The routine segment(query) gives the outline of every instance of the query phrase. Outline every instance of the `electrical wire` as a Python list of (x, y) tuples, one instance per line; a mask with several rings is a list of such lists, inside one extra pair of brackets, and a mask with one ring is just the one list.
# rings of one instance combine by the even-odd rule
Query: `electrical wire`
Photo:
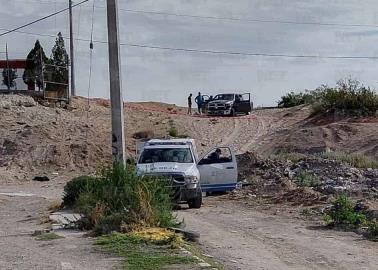
[[(325, 22), (302, 22), (290, 20), (270, 19), (253, 19), (249, 18), (229, 17), (210, 16), (200, 15), (194, 15), (182, 13), (178, 13), (159, 11), (139, 10), (131, 9), (119, 8), (120, 11), (131, 13), (135, 13), (155, 15), (171, 16), (192, 18), (199, 19), (217, 20), (236, 21), (256, 23), (270, 23), (283, 24), (306, 25), (331, 26), (344, 27), (367, 27), (378, 28), (378, 24), (364, 24), (358, 23), (354, 24)], [(28, 2), (31, 2), (43, 4), (53, 4), (53, 2), (47, 1), (28, 0)], [(106, 6), (94, 6), (97, 8), (106, 9)], [(12, 0), (15, 1), (26, 2), (23, 0)], [(59, 4), (64, 4), (64, 2), (59, 2)]]
[(225, 51), (205, 50), (197, 49), (183, 48), (167, 47), (147, 45), (136, 44), (126, 43), (122, 43), (119, 45), (124, 46), (144, 48), (164, 50), (173, 51), (178, 51), (196, 53), (218, 54), (229, 55), (251, 56), (272, 57), (295, 58), (304, 58), (327, 59), (374, 59), (374, 60), (378, 59), (378, 56), (332, 56), (310, 55), (300, 55), (280, 54), (258, 53), (239, 52), (235, 51)]
[[(378, 28), (378, 24), (357, 24), (359, 23), (354, 24), (334, 23), (327, 22), (321, 23), (323, 22), (301, 22), (289, 20), (260, 19), (243, 18), (233, 17), (227, 17), (209, 16), (197, 15), (174, 13), (158, 11), (152, 11), (140, 10), (128, 9), (120, 8), (119, 10), (124, 12), (133, 13), (145, 14), (154, 15), (173, 16), (178, 17), (183, 17), (199, 19), (218, 20), (233, 21), (237, 21), (255, 23), (271, 23), (280, 24), (303, 25), (308, 25), (327, 26), (350, 27), (367, 27)], [(101, 8), (105, 9), (107, 7), (101, 6), (96, 6), (96, 8)]]
[[(93, 4), (92, 11), (91, 26), (90, 45), (90, 57), (89, 62), (90, 60), (89, 69), (88, 87), (87, 94), (87, 111), (86, 113), (88, 126), (86, 130), (86, 143), (88, 148), (89, 149), (88, 144), (88, 131), (90, 127), (89, 124), (89, 122), (90, 98), (91, 81), (92, 75), (93, 55), (93, 48), (94, 50), (93, 41), (94, 24), (95, 4), (95, 0), (93, 0)], [(87, 153), (88, 162), (89, 164), (89, 151), (88, 149)]]
[[(313, 55), (301, 55), (281, 54), (259, 53), (255, 53), (235, 51), (222, 51), (186, 48), (181, 48), (164, 46), (150, 45), (144, 44), (124, 43), (119, 44), (123, 46), (162, 50), (170, 51), (174, 51), (194, 53), (202, 53), (222, 55), (231, 55), (248, 56), (269, 57), (292, 58), (332, 59), (364, 59), (377, 60), (378, 56), (335, 56)], [(107, 44), (107, 41), (97, 40), (93, 40), (93, 29), (94, 25), (92, 20), (91, 31), (91, 39), (75, 38), (75, 40), (80, 41), (90, 42), (90, 46), (93, 47), (93, 43)], [(19, 31), (20, 28), (11, 30), (0, 28), (0, 30), (4, 30), (8, 32), (14, 32), (31, 35), (38, 36), (55, 37), (55, 35), (35, 33), (23, 31)], [(85, 0), (75, 5), (75, 6), (84, 3), (90, 0)], [(94, 14), (95, 7), (92, 5), (92, 14)], [(69, 37), (65, 37), (63, 38), (69, 39)]]
[[(182, 48), (161, 46), (150, 45), (129, 43), (120, 43), (120, 46), (136, 47), (141, 48), (153, 49), (171, 51), (177, 51), (195, 53), (202, 53), (222, 55), (230, 55), (249, 56), (264, 57), (287, 58), (296, 58), (319, 59), (348, 59), (346, 60), (360, 59), (377, 60), (378, 56), (340, 56), (308, 55), (280, 54), (258, 53), (254, 53), (235, 51), (226, 51), (206, 50), (186, 48)], [(98, 40), (94, 40), (82, 38), (74, 38), (75, 41), (89, 42), (101, 44), (107, 44), (107, 41)], [(17, 33), (32, 35), (37, 36), (51, 37), (55, 37), (55, 35), (34, 33), (22, 31), (17, 31)], [(62, 36), (66, 39), (69, 39), (69, 37)]]
[[(70, 9), (68, 8), (64, 8), (66, 9), (63, 9), (48, 15), (33, 21), (23, 25), (7, 31), (3, 33), (0, 34), (0, 37), (16, 31), (44, 20), (57, 15), (66, 11)], [(90, 1), (88, 0), (84, 0), (76, 4), (72, 5), (72, 7), (75, 7), (80, 5), (84, 3)]]

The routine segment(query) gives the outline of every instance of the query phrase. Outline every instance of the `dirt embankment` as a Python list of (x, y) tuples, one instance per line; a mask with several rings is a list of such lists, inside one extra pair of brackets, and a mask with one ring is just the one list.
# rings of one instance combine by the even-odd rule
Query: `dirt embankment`
[[(252, 150), (266, 156), (280, 150), (304, 152), (322, 151), (326, 149), (359, 152), (378, 158), (378, 124), (373, 118), (362, 121), (347, 119), (334, 122), (323, 122), (309, 118), (310, 110), (306, 107), (287, 109), (259, 110), (248, 116), (213, 118), (186, 115), (186, 109), (173, 105), (157, 103), (126, 103), (125, 108), (126, 115), (125, 122), (127, 151), (129, 156), (135, 155), (135, 132), (149, 130), (159, 137), (167, 136), (169, 130), (173, 125), (178, 131), (178, 135), (186, 135), (196, 139), (200, 152), (204, 153), (219, 144), (230, 145), (239, 154)], [(51, 176), (62, 171), (80, 174), (94, 170), (111, 159), (110, 134), (111, 126), (109, 101), (97, 99), (88, 101), (83, 98), (75, 98), (67, 109), (42, 106), (30, 98), (22, 96), (0, 96), (0, 176), (3, 181), (29, 180), (36, 175), (45, 174)]]

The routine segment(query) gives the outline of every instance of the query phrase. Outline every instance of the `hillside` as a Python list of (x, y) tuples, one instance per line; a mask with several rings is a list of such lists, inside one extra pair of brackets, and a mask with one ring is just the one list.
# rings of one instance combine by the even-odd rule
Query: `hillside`
[[(134, 132), (152, 130), (157, 137), (167, 136), (169, 129), (173, 126), (177, 129), (179, 135), (187, 135), (196, 139), (201, 153), (219, 144), (231, 145), (238, 154), (253, 150), (264, 157), (279, 151), (316, 152), (328, 150), (362, 153), (378, 159), (378, 119), (319, 119), (309, 118), (311, 110), (307, 107), (299, 107), (288, 109), (258, 110), (251, 115), (235, 118), (211, 118), (185, 115), (185, 109), (174, 105), (155, 103), (126, 103), (125, 110), (127, 152), (129, 156), (135, 155), (135, 145)], [(2, 181), (11, 182), (15, 180), (30, 180), (37, 175), (49, 175), (63, 171), (72, 174), (81, 174), (87, 171), (92, 171), (110, 160), (110, 131), (111, 127), (109, 101), (96, 99), (88, 101), (83, 98), (74, 98), (69, 108), (65, 109), (42, 106), (29, 97), (19, 96), (0, 96), (0, 176)]]

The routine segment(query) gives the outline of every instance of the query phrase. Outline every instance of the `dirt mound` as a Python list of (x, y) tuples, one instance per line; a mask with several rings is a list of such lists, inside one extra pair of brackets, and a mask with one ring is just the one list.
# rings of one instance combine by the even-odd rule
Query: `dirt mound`
[(280, 122), (279, 126), (275, 131), (268, 134), (265, 140), (269, 142), (261, 145), (257, 151), (269, 154), (283, 152), (316, 153), (324, 152), (330, 150), (351, 153), (359, 153), (369, 156), (378, 160), (378, 117), (361, 118), (325, 117), (312, 117), (310, 110), (301, 107), (296, 110), (293, 108), (282, 115), (283, 112), (274, 114), (275, 121)]
[(310, 206), (319, 204), (327, 202), (328, 198), (328, 197), (321, 194), (320, 193), (308, 188), (297, 188), (299, 189), (294, 189), (274, 197), (273, 198), (273, 202), (277, 204), (288, 203), (289, 203), (294, 206), (302, 205), (303, 206)]
[[(325, 149), (340, 149), (348, 151), (358, 150), (371, 156), (377, 156), (378, 144), (376, 121), (343, 121), (322, 126), (307, 123), (310, 112), (308, 107), (300, 107), (287, 109), (259, 110), (248, 116), (242, 116), (237, 118), (192, 116), (186, 115), (186, 109), (175, 105), (152, 102), (144, 103), (125, 103), (125, 127), (126, 147), (128, 156), (135, 156), (136, 142), (140, 137), (166, 137), (172, 127), (176, 128), (179, 136), (188, 136), (197, 140), (197, 146), (201, 156), (217, 145), (231, 146), (236, 152), (244, 155), (238, 157), (240, 170), (240, 178), (249, 180), (255, 176), (255, 164), (260, 160), (259, 156), (265, 156), (283, 149), (295, 150), (303, 153), (323, 151)], [(70, 106), (65, 109), (40, 105), (30, 97), (15, 95), (0, 96), (0, 177), (12, 181), (16, 176), (21, 179), (31, 179), (37, 174), (66, 171), (81, 173), (97, 169), (101, 165), (109, 163), (111, 159), (111, 125), (110, 104), (108, 100), (100, 99), (87, 100), (83, 98), (73, 98)], [(269, 170), (264, 179), (279, 179), (280, 171)], [(262, 168), (263, 164), (256, 164)]]

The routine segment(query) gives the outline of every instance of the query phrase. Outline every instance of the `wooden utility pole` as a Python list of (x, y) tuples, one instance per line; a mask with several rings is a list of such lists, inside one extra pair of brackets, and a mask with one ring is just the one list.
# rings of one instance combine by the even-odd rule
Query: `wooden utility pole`
[(6, 54), (7, 70), (7, 76), (8, 82), (7, 86), (8, 88), (8, 92), (10, 89), (10, 69), (9, 62), (8, 51), (8, 47), (6, 42)]
[(107, 0), (107, 12), (108, 34), (109, 65), (110, 94), (111, 100), (112, 131), (112, 149), (113, 161), (125, 164), (126, 159), (125, 154), (124, 118), (121, 71), (120, 47), (119, 43), (118, 18), (118, 0)]
[(72, 9), (72, 0), (69, 0), (69, 12), (70, 30), (70, 57), (71, 75), (71, 96), (75, 96), (76, 95), (75, 82), (75, 78), (74, 59), (74, 48), (73, 29), (73, 21), (72, 16), (73, 18)]

